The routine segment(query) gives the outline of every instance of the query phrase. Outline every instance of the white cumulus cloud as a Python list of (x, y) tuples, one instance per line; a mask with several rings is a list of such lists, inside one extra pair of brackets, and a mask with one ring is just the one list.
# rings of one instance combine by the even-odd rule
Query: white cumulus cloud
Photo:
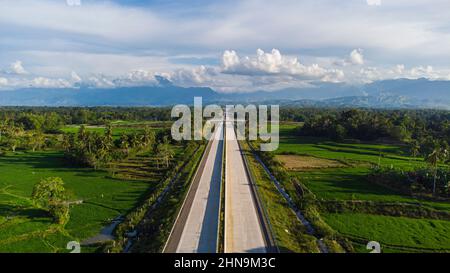
[(401, 64), (397, 65), (396, 65), (393, 70), (394, 73), (399, 74), (403, 74), (403, 73), (405, 70), (405, 65)]
[(107, 86), (112, 84), (118, 87), (137, 86), (151, 85), (155, 85), (157, 82), (155, 78), (155, 73), (151, 71), (143, 69), (135, 69), (130, 72), (125, 76), (116, 78), (112, 80), (108, 80), (104, 77), (99, 82), (99, 79), (93, 81), (94, 85), (101, 84), (100, 86)]
[(431, 78), (435, 78), (436, 75), (434, 70), (432, 66), (428, 65), (429, 66), (423, 66), (413, 67), (410, 71), (410, 75), (413, 77), (422, 77)]
[(177, 70), (170, 76), (171, 80), (178, 84), (185, 86), (189, 86), (189, 85), (193, 86), (214, 84), (218, 79), (218, 73), (217, 69), (213, 67), (209, 67), (203, 65), (190, 69), (181, 69)]
[(74, 71), (72, 71), (71, 74), (71, 80), (76, 83), (81, 82), (82, 82), (82, 78)]
[(8, 79), (6, 78), (0, 77), (0, 86), (4, 86), (8, 85)]
[(255, 57), (244, 56), (246, 57), (241, 57), (233, 50), (228, 50), (223, 53), (222, 58), (222, 63), (223, 73), (253, 76), (284, 75), (307, 79), (319, 79), (334, 73), (336, 72), (328, 70), (316, 64), (308, 65), (303, 64), (295, 57), (282, 55), (280, 51), (273, 48), (271, 52), (265, 52), (261, 49), (258, 49)]
[(373, 67), (366, 67), (368, 68), (363, 68), (359, 71), (360, 75), (359, 80), (363, 82), (370, 82), (383, 79), (383, 72), (378, 69), (379, 68)]
[(107, 77), (103, 75), (99, 75), (97, 76), (93, 76), (89, 77), (87, 81), (85, 82), (88, 86), (100, 88), (112, 88), (116, 87), (116, 85), (112, 80)]
[(67, 81), (68, 80), (62, 79), (54, 79), (43, 77), (37, 77), (32, 80), (31, 84), (33, 87), (42, 88), (67, 88), (72, 87), (72, 84)]
[(363, 54), (362, 49), (354, 49), (350, 54), (350, 58), (349, 60), (351, 64), (356, 65), (363, 65), (364, 63), (364, 58)]
[(18, 60), (18, 61), (13, 62), (10, 66), (12, 72), (19, 75), (26, 74), (28, 73), (24, 68), (22, 64), (22, 61)]
[(363, 53), (363, 50), (359, 48), (360, 49), (355, 49), (351, 51), (348, 57), (344, 59), (339, 59), (334, 62), (334, 65), (341, 66), (361, 65), (362, 65), (366, 62), (365, 61)]

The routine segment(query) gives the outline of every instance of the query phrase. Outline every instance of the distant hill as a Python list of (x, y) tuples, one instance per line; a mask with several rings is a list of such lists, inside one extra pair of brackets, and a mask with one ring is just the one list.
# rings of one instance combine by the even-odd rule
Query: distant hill
[[(382, 97), (366, 96), (351, 96), (349, 97), (343, 97), (320, 100), (306, 100), (284, 101), (280, 102), (281, 105), (289, 106), (306, 107), (327, 107), (346, 108), (350, 107), (367, 108), (373, 108), (388, 109), (397, 108), (401, 109), (422, 108), (426, 106), (413, 104), (403, 97), (399, 96)], [(444, 108), (442, 107), (435, 107), (438, 108)]]
[(193, 104), (193, 96), (201, 96), (206, 101), (211, 100), (217, 96), (216, 92), (209, 88), (186, 88), (174, 86), (157, 86), (155, 87), (128, 87), (108, 89), (81, 88), (59, 89), (48, 89), (34, 88), (22, 89), (11, 91), (0, 91), (0, 105), (7, 106), (109, 106), (162, 106), (176, 104), (180, 103), (185, 104)]
[(435, 108), (450, 109), (450, 81), (433, 81), (425, 79), (409, 80), (411, 79), (398, 79), (396, 80), (390, 80), (378, 81), (368, 84), (358, 86), (341, 83), (316, 83), (312, 87), (302, 88), (294, 88), (284, 89), (272, 92), (260, 91), (251, 93), (241, 94), (223, 95), (221, 99), (232, 101), (255, 102), (266, 101), (264, 102), (276, 101), (281, 104), (305, 106), (352, 107), (385, 108)]
[(381, 98), (397, 96), (398, 97), (402, 97), (404, 102), (406, 102), (423, 107), (435, 107), (450, 109), (450, 81), (432, 81), (422, 78), (417, 80), (407, 79), (387, 80), (375, 82), (364, 86), (363, 89), (369, 96), (379, 97)]
[(342, 83), (314, 83), (311, 87), (293, 88), (288, 88), (275, 91), (259, 91), (248, 93), (240, 93), (224, 94), (220, 97), (222, 101), (234, 101), (239, 100), (243, 102), (265, 101), (272, 100), (319, 100), (342, 97), (353, 96), (363, 96), (364, 94), (360, 86), (349, 85)]
[(164, 79), (158, 78), (158, 86), (134, 87), (126, 87), (105, 89), (86, 87), (59, 89), (28, 88), (9, 91), (0, 91), (0, 105), (7, 106), (164, 106), (176, 104), (192, 104), (194, 96), (202, 96), (204, 103), (256, 103), (261, 102), (305, 106), (354, 107), (385, 108), (439, 108), (450, 109), (450, 81), (432, 81), (425, 79), (410, 80), (406, 79), (389, 80), (379, 81), (364, 85), (350, 85), (342, 83), (313, 83), (310, 87), (281, 89), (277, 91), (259, 91), (247, 93), (219, 93), (208, 87), (193, 87), (187, 88), (176, 86)]

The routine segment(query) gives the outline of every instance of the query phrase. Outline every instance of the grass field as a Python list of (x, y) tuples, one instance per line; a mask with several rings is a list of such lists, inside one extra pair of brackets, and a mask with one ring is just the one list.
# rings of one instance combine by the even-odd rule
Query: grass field
[[(400, 193), (394, 190), (368, 182), (366, 177), (370, 170), (370, 165), (378, 165), (386, 167), (393, 167), (406, 170), (425, 166), (423, 159), (409, 157), (407, 148), (402, 145), (351, 142), (339, 143), (320, 138), (295, 136), (295, 132), (298, 125), (292, 124), (280, 124), (280, 147), (276, 152), (278, 160), (284, 163), (290, 173), (295, 176), (311, 190), (319, 200), (356, 200), (373, 201), (383, 203), (407, 203), (450, 212), (450, 202), (440, 202), (420, 200)], [(380, 215), (350, 214), (325, 214), (325, 220), (332, 228), (349, 237), (355, 244), (356, 251), (367, 252), (365, 245), (361, 245), (353, 238), (363, 238), (367, 240), (379, 240), (388, 244), (397, 245), (414, 248), (433, 248), (438, 251), (445, 246), (450, 247), (448, 237), (444, 236), (450, 226), (450, 222), (437, 220), (400, 218)], [(410, 251), (409, 249), (389, 248), (385, 250), (392, 252)], [(343, 166), (330, 166), (338, 162)], [(415, 242), (413, 238), (418, 238)], [(386, 237), (383, 241), (382, 236)]]

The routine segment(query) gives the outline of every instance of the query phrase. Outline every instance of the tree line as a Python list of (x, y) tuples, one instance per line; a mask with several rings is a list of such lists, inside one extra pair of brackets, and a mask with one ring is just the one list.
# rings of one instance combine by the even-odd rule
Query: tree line
[(370, 110), (352, 109), (350, 110), (325, 110), (321, 113), (317, 112), (306, 112), (304, 124), (298, 128), (297, 133), (300, 136), (310, 136), (327, 138), (338, 141), (350, 139), (365, 141), (395, 142), (409, 145), (410, 154), (414, 157), (421, 155), (425, 157), (432, 156), (438, 161), (447, 161), (446, 157), (449, 150), (450, 142), (450, 111), (426, 110), (387, 110), (383, 111), (377, 110)]
[(148, 127), (144, 127), (143, 133), (133, 132), (129, 134), (123, 133), (118, 139), (114, 139), (113, 134), (113, 126), (107, 125), (103, 134), (87, 131), (83, 124), (75, 135), (70, 133), (63, 135), (62, 145), (65, 152), (65, 157), (71, 162), (79, 165), (98, 168), (111, 162), (121, 160), (140, 152), (152, 151), (157, 159), (158, 169), (161, 164), (169, 167), (170, 161), (175, 155), (169, 136), (169, 130), (163, 130), (156, 133)]
[(77, 107), (0, 107), (0, 121), (10, 120), (23, 125), (25, 129), (32, 129), (41, 128), (45, 131), (53, 130), (63, 125), (80, 124), (105, 125), (112, 121), (120, 120), (147, 121), (166, 121), (171, 120), (171, 108), (167, 107)]

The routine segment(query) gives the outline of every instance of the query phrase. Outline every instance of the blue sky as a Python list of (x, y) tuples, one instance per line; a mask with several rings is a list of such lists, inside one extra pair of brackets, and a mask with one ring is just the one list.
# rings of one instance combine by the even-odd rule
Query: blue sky
[(104, 1), (88, 0), (0, 0), (0, 90), (13, 89), (29, 86), (40, 87), (71, 87), (82, 83), (105, 88), (123, 86), (155, 84), (154, 75), (162, 75), (181, 86), (208, 86), (224, 92), (280, 89), (286, 87), (303, 87), (317, 81), (358, 84), (382, 79), (411, 78), (450, 79), (450, 2), (446, 0), (309, 0), (284, 0), (274, 1), (254, 0), (208, 1), (204, 0), (165, 1), (159, 0), (147, 1), (129, 0)]

